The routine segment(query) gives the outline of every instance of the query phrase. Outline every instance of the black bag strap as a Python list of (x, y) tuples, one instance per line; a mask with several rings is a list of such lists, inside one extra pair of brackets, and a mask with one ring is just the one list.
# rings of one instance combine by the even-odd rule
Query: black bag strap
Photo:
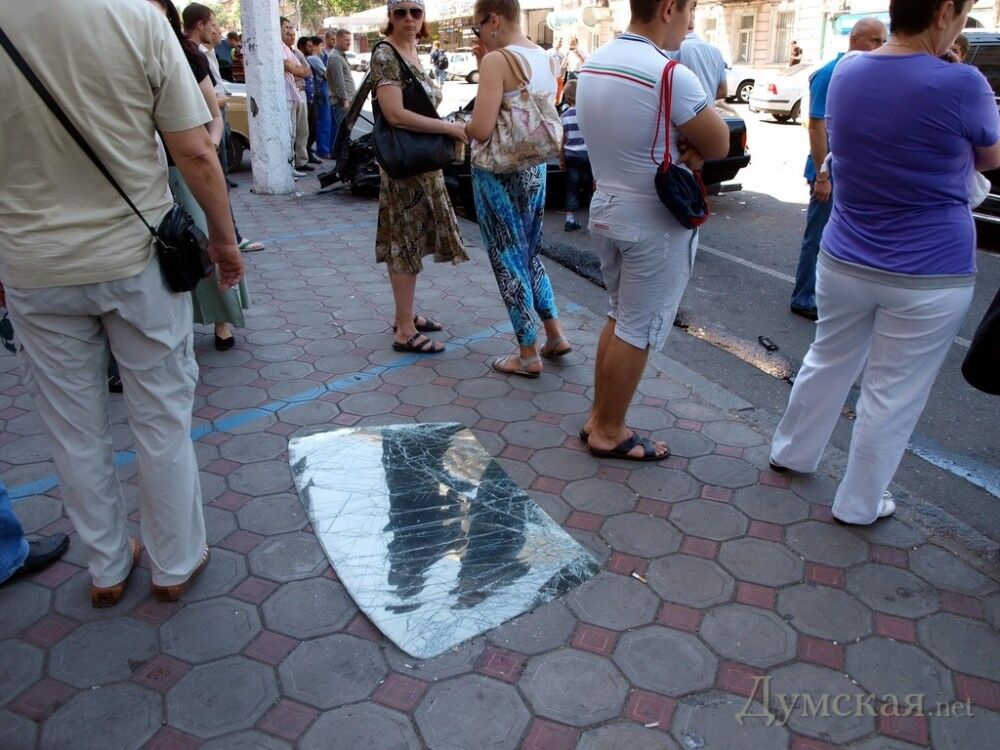
[(156, 230), (150, 225), (91, 147), (23, 57), (0, 26), (0, 44), (5, 50), (39, 96), (66, 131), (143, 223), (153, 237), (157, 237)]

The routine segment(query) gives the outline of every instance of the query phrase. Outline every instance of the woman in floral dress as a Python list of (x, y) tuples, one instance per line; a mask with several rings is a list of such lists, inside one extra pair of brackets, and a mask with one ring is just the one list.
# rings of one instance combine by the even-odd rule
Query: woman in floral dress
[[(432, 254), (436, 262), (460, 263), (468, 260), (441, 170), (395, 180), (381, 171), (378, 226), (376, 237), (376, 261), (386, 264), (395, 301), (394, 350), (429, 354), (444, 351), (443, 344), (429, 339), (422, 333), (442, 330), (441, 324), (416, 313), (414, 303), (417, 274), (423, 270), (422, 258)], [(427, 37), (423, 0), (388, 0), (388, 24), (384, 31), (388, 44), (378, 44), (372, 53), (371, 66), (372, 87), (383, 116), (391, 126), (416, 132), (445, 134), (467, 143), (464, 125), (426, 117), (407, 110), (403, 106), (402, 87), (407, 79), (400, 58), (426, 90), (435, 106), (440, 103), (441, 91), (421, 68), (416, 46), (418, 37)]]

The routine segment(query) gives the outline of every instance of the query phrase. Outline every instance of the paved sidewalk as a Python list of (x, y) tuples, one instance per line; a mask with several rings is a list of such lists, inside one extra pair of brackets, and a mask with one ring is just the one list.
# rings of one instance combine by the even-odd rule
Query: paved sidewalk
[[(465, 343), (416, 362), (391, 351), (388, 325), (393, 303), (383, 269), (372, 264), (376, 203), (342, 196), (263, 197), (234, 193), (242, 232), (250, 238), (268, 238), (268, 251), (247, 257), (254, 307), (234, 351), (216, 353), (206, 332), (196, 341), (201, 371), (195, 423), (213, 562), (183, 602), (169, 606), (148, 599), (149, 570), (139, 569), (122, 604), (111, 610), (91, 609), (78, 545), (57, 565), (29, 580), (0, 587), (0, 749), (286, 748), (471, 750), (822, 749), (989, 748), (1000, 735), (1000, 572), (967, 550), (956, 556), (910, 519), (905, 497), (899, 516), (862, 531), (835, 525), (828, 511), (835, 483), (828, 473), (789, 479), (767, 471), (767, 436), (722, 408), (716, 394), (649, 368), (632, 412), (632, 424), (670, 442), (675, 455), (658, 466), (592, 459), (576, 436), (589, 402), (599, 318), (564, 295), (572, 286), (564, 269), (551, 269), (575, 354), (534, 382), (491, 374), (486, 360), (511, 349), (509, 326), (475, 228), (463, 221), (473, 261), (462, 266), (430, 266), (418, 284), (420, 310), (447, 322), (449, 338)], [(325, 559), (293, 490), (286, 453), (288, 437), (327, 425), (463, 422), (543, 508), (595, 554), (606, 570), (570, 594), (431, 661), (414, 661), (386, 642), (356, 608)], [(0, 470), (28, 531), (70, 531), (37, 418), (10, 356), (0, 355)], [(122, 476), (133, 507), (137, 490), (121, 396), (110, 398)], [(973, 716), (931, 716), (939, 703), (967, 702)], [(913, 693), (923, 696), (925, 716), (903, 714)], [(895, 695), (901, 710), (874, 715), (886, 698)]]

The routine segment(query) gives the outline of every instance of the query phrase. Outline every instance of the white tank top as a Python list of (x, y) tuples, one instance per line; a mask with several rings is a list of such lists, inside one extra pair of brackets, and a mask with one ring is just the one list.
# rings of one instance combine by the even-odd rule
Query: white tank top
[[(516, 54), (526, 63), (526, 67), (530, 70), (529, 84), (533, 91), (540, 92), (550, 92), (554, 94), (556, 90), (556, 83), (550, 67), (550, 59), (547, 52), (540, 47), (529, 48), (515, 45), (508, 45), (505, 49)], [(517, 93), (517, 90), (505, 92), (505, 96)]]

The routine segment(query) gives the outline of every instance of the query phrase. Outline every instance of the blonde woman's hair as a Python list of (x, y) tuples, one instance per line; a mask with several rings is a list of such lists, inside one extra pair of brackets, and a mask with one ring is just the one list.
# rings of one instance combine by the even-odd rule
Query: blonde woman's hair
[(495, 14), (500, 17), (511, 22), (518, 23), (520, 19), (520, 6), (518, 0), (477, 0), (475, 4), (474, 13), (474, 22), (477, 23), (490, 14)]

